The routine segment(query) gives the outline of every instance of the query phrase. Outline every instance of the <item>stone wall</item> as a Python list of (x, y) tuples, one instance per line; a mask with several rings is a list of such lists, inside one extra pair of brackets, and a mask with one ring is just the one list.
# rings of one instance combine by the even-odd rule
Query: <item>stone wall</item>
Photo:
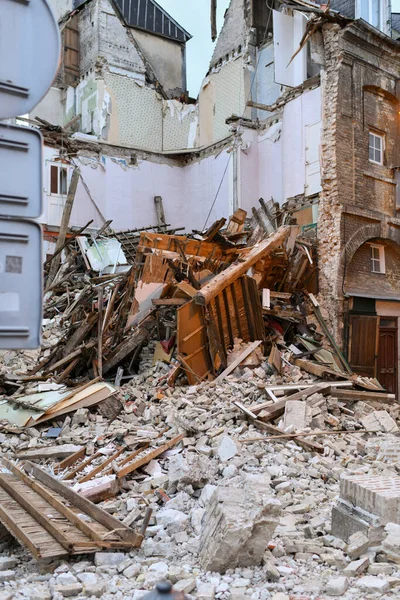
[(342, 207), (339, 195), (339, 172), (337, 146), (339, 101), (339, 75), (342, 58), (340, 46), (340, 26), (336, 24), (326, 24), (323, 30), (325, 53), (325, 69), (321, 74), (322, 98), (321, 174), (322, 191), (320, 195), (318, 229), (319, 257), (319, 275), (320, 297), (324, 314), (328, 321), (335, 337), (339, 337), (339, 321), (336, 317), (341, 311), (340, 301), (337, 296), (336, 278), (341, 244), (341, 217)]

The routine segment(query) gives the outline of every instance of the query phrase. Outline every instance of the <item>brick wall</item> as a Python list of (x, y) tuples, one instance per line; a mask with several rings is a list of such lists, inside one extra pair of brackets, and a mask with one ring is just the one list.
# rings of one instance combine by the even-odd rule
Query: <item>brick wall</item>
[[(362, 24), (356, 22), (343, 29), (336, 24), (327, 24), (323, 26), (326, 67), (322, 77), (323, 103), (322, 178), (318, 225), (319, 235), (320, 301), (338, 343), (343, 341), (343, 315), (344, 309), (342, 289), (344, 277), (353, 285), (362, 286), (370, 295), (375, 289), (377, 296), (380, 285), (389, 294), (400, 298), (400, 278), (394, 262), (396, 252), (390, 248), (388, 271), (384, 284), (381, 277), (370, 274), (370, 260), (365, 258), (369, 248), (362, 245), (373, 237), (388, 238), (395, 241), (399, 238), (400, 224), (395, 204), (394, 166), (399, 163), (399, 105), (396, 96), (396, 80), (400, 65), (400, 55), (393, 42), (364, 28)], [(369, 130), (385, 135), (384, 165), (372, 164), (369, 159)], [(353, 258), (355, 262), (351, 264), (351, 271), (346, 267)]]
[[(383, 274), (372, 273), (371, 268), (371, 248), (369, 243), (364, 243), (356, 252), (350, 264), (346, 267), (345, 287), (346, 293), (355, 293), (360, 294), (364, 293), (368, 296), (372, 294), (378, 297), (398, 297), (400, 286), (400, 248), (394, 245), (384, 244), (386, 272)], [(370, 242), (381, 244), (381, 240), (377, 239)]]

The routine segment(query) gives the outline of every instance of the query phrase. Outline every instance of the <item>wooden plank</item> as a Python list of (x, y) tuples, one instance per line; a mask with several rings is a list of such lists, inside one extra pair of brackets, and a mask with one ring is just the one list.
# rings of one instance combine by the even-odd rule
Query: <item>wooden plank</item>
[(285, 226), (280, 228), (273, 234), (252, 248), (241, 262), (236, 262), (217, 275), (196, 294), (195, 298), (196, 304), (206, 305), (222, 291), (240, 277), (246, 274), (248, 270), (262, 258), (266, 256), (279, 246), (284, 244), (290, 232), (293, 228), (289, 226)]
[(376, 392), (372, 391), (370, 392), (366, 392), (355, 390), (344, 390), (332, 389), (330, 393), (336, 398), (342, 401), (347, 401), (351, 402), (358, 401), (374, 401), (379, 402), (385, 404), (393, 404), (396, 400), (396, 396), (395, 394)]
[[(302, 438), (296, 439), (295, 433), (287, 439), (293, 439), (307, 451), (316, 452), (322, 454), (324, 453), (324, 447), (321, 445), (316, 443), (301, 439)], [(253, 422), (257, 427), (277, 436), (282, 435), (282, 430), (268, 423), (264, 423), (263, 421), (257, 420)]]
[(166, 298), (162, 299), (153, 299), (151, 303), (155, 306), (181, 306), (187, 303), (190, 300), (187, 298)]
[(208, 258), (212, 255), (214, 259), (221, 258), (226, 256), (239, 254), (240, 250), (234, 248), (230, 249), (221, 248), (218, 244), (211, 242), (205, 242), (192, 239), (185, 236), (175, 236), (158, 233), (142, 232), (140, 238), (138, 249), (139, 252), (143, 252), (148, 248), (154, 249), (175, 252), (179, 253), (179, 245), (186, 255), (201, 256)]
[(233, 404), (249, 417), (252, 419), (257, 419), (257, 415), (251, 411), (248, 407), (245, 406), (241, 403), (237, 401), (233, 402)]
[(215, 382), (218, 383), (222, 381), (226, 377), (246, 358), (262, 343), (260, 339), (254, 342), (242, 352), (238, 358), (234, 361), (216, 378)]
[(117, 534), (125, 541), (129, 542), (135, 547), (139, 547), (142, 541), (140, 536), (130, 528), (125, 526), (118, 520), (105, 511), (101, 509), (91, 502), (74, 491), (65, 484), (49, 475), (39, 467), (28, 461), (25, 465), (25, 469), (28, 473), (33, 474), (35, 478), (48, 487), (59, 494), (67, 500), (74, 506)]
[(291, 357), (290, 362), (295, 365), (309, 373), (314, 375), (322, 379), (324, 379), (326, 375), (331, 375), (336, 378), (342, 376), (347, 380), (348, 378), (348, 374), (342, 374), (329, 368), (305, 359), (296, 359), (295, 357)]
[(98, 321), (97, 344), (97, 369), (100, 377), (102, 378), (103, 372), (102, 366), (103, 364), (103, 337), (102, 333), (103, 323), (104, 294), (104, 287), (99, 287), (98, 296)]
[(102, 452), (96, 452), (96, 453), (80, 464), (71, 471), (65, 475), (62, 479), (65, 480), (69, 480), (73, 479), (78, 472), (82, 471), (85, 467), (93, 462), (97, 457), (102, 456)]
[(95, 531), (89, 524), (84, 521), (65, 504), (61, 502), (56, 498), (45, 488), (40, 484), (28, 476), (9, 460), (5, 458), (2, 458), (2, 463), (19, 479), (37, 493), (56, 510), (65, 517), (83, 533), (90, 539), (100, 543), (99, 547), (107, 547), (107, 544), (102, 544), (102, 536)]
[(205, 326), (204, 309), (196, 304), (193, 299), (184, 305), (177, 309), (177, 347), (179, 359), (187, 372), (188, 380), (190, 384), (196, 384), (205, 378), (211, 367), (208, 347), (207, 332)]
[(352, 370), (349, 364), (345, 358), (328, 328), (325, 321), (322, 316), (318, 303), (315, 298), (313, 294), (309, 294), (314, 313), (324, 333), (328, 339), (335, 353), (339, 359), (343, 367), (351, 376)]
[(70, 456), (61, 461), (58, 465), (55, 466), (54, 471), (56, 472), (60, 472), (71, 466), (84, 457), (86, 453), (86, 449), (87, 448), (83, 447), (82, 448)]
[(83, 483), (88, 481), (94, 477), (99, 473), (102, 471), (110, 464), (115, 460), (124, 452), (124, 448), (119, 448), (115, 453), (99, 465), (96, 467), (86, 475), (79, 479), (78, 478), (78, 483)]
[(120, 362), (124, 359), (146, 340), (149, 338), (151, 330), (157, 325), (157, 321), (153, 316), (149, 316), (142, 322), (137, 327), (134, 331), (126, 333), (123, 340), (113, 351), (108, 357), (106, 362), (103, 365), (103, 375), (119, 365)]
[(46, 374), (51, 373), (59, 369), (59, 367), (63, 366), (81, 355), (84, 350), (87, 350), (92, 348), (96, 345), (96, 341), (90, 341), (85, 345), (73, 352), (69, 355), (61, 359), (57, 362), (52, 365), (47, 369), (45, 371)]
[(36, 559), (47, 559), (68, 558), (68, 552), (39, 524), (7, 493), (4, 489), (0, 488), (0, 520), (14, 537), (31, 552)]
[(179, 443), (185, 436), (185, 434), (180, 434), (180, 435), (172, 439), (162, 446), (153, 450), (149, 452), (144, 456), (132, 463), (128, 464), (118, 471), (117, 474), (118, 480), (138, 469), (142, 466), (149, 463), (152, 460), (156, 458), (172, 447)]
[(50, 535), (60, 543), (68, 552), (72, 552), (74, 548), (72, 540), (67, 537), (62, 530), (58, 521), (55, 519), (56, 514), (53, 520), (47, 519), (44, 515), (28, 498), (28, 497), (15, 487), (15, 480), (11, 481), (10, 477), (0, 473), (0, 485), (10, 496), (14, 498), (23, 509), (27, 512), (43, 527), (47, 530)]
[(49, 458), (50, 459), (62, 458), (74, 456), (76, 453), (80, 452), (86, 448), (81, 447), (70, 444), (63, 444), (65, 445), (56, 446), (38, 447), (35, 449), (28, 450), (20, 453), (16, 455), (16, 458), (20, 460), (37, 460)]

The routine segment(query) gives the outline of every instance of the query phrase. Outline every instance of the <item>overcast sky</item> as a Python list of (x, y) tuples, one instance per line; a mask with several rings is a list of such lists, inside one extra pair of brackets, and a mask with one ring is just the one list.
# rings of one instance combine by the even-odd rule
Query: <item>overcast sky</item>
[[(180, 25), (190, 33), (193, 37), (187, 44), (187, 76), (189, 93), (193, 97), (197, 97), (202, 80), (208, 70), (209, 65), (212, 55), (214, 45), (211, 40), (210, 11), (210, 0), (156, 0)], [(218, 32), (223, 24), (223, 19), (225, 11), (229, 4), (229, 0), (217, 0), (218, 14)]]

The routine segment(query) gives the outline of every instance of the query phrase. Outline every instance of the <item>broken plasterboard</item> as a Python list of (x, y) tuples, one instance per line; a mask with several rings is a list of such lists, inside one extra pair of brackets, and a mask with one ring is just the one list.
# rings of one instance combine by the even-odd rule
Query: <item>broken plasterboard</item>
[(130, 266), (127, 261), (120, 242), (113, 238), (100, 238), (90, 241), (86, 236), (77, 236), (77, 240), (82, 253), (89, 263), (91, 268), (95, 271), (102, 273), (114, 273), (125, 272), (129, 270)]

